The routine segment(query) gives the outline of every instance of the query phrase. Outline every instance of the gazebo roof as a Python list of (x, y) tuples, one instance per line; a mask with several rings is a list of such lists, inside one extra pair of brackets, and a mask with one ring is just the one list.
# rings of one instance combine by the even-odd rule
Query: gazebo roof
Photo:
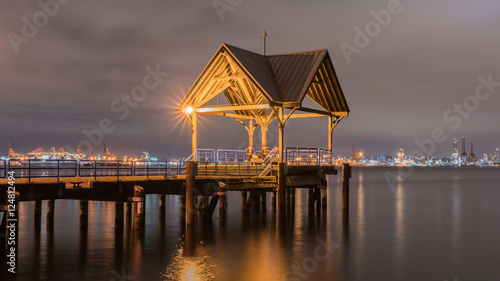
[[(315, 112), (322, 115), (337, 116), (348, 116), (349, 109), (333, 66), (327, 49), (272, 55), (263, 55), (227, 44), (223, 43), (219, 49), (200, 75), (179, 105), (179, 111), (189, 106), (198, 109), (220, 93), (224, 93), (229, 103), (228, 111), (233, 111), (236, 115), (256, 119), (262, 114), (266, 104), (272, 107), (294, 108), (300, 111)], [(302, 107), (302, 102), (306, 95), (322, 108), (323, 112)]]

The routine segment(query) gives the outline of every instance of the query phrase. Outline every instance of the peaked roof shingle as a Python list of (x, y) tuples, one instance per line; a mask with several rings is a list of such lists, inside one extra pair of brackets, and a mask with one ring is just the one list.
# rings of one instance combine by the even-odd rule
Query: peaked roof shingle
[(286, 54), (282, 54), (267, 56), (267, 58), (273, 70), (275, 78), (281, 90), (284, 102), (302, 101), (314, 77), (326, 54), (326, 50), (319, 50), (315, 51), (310, 51)]

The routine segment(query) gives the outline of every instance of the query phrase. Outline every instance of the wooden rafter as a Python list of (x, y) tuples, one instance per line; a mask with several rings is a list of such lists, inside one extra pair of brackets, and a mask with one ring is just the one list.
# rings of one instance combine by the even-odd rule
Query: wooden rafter
[(247, 105), (231, 106), (211, 107), (204, 107), (196, 108), (195, 111), (198, 112), (202, 113), (207, 112), (217, 112), (230, 111), (241, 110), (262, 109), (266, 109), (270, 108), (269, 104), (259, 104), (257, 105)]

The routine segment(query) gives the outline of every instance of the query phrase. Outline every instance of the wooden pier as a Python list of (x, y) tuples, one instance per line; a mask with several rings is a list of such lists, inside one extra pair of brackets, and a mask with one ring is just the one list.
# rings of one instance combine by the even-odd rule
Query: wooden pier
[[(165, 195), (180, 195), (181, 212), (185, 218), (187, 237), (195, 225), (194, 215), (199, 211), (203, 217), (210, 218), (219, 205), (219, 221), (224, 222), (227, 211), (227, 192), (241, 192), (241, 208), (243, 212), (278, 212), (280, 220), (293, 215), (296, 188), (308, 189), (308, 203), (311, 209), (319, 210), (327, 206), (327, 175), (337, 175), (337, 170), (333, 163), (333, 131), (341, 120), (349, 115), (349, 109), (329, 55), (327, 49), (274, 55), (262, 55), (223, 43), (219, 49), (177, 107), (178, 111), (191, 126), (192, 154), (183, 161), (153, 161), (43, 160), (17, 160), (0, 161), (0, 185), (0, 203), (9, 203), (10, 192), (7, 174), (14, 171), (16, 196), (14, 202), (35, 201), (33, 220), (36, 227), (40, 227), (42, 202), (47, 201), (47, 224), (54, 225), (54, 213), (57, 208), (57, 200), (80, 200), (80, 227), (86, 229), (88, 222), (88, 200), (115, 201), (115, 229), (123, 229), (123, 220), (133, 218), (134, 231), (144, 232), (146, 194), (156, 194), (159, 201), (160, 219), (165, 213)], [(198, 149), (198, 132), (199, 114), (233, 118), (244, 126), (248, 134), (248, 148), (243, 151), (220, 149)], [(326, 149), (313, 148), (285, 147), (285, 126), (291, 118), (313, 118), (317, 120), (322, 117), (326, 118), (325, 127), (328, 132)], [(351, 174), (349, 165), (343, 165), (343, 178), (344, 209), (348, 210), (348, 180)], [(278, 129), (278, 145), (272, 149), (268, 149), (268, 128), (274, 123)], [(258, 152), (254, 146), (254, 131), (259, 125), (262, 133), (261, 146)], [(228, 104), (214, 106), (211, 100), (222, 94)], [(303, 103), (305, 97), (316, 104), (317, 108), (306, 107)], [(2, 206), (4, 227), (7, 208)], [(267, 193), (271, 194), (268, 210)], [(1, 233), (10, 233), (4, 228)]]

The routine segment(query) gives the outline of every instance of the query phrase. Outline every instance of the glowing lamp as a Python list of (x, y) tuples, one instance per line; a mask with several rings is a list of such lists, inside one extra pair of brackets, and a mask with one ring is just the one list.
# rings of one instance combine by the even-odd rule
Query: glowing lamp
[(194, 112), (194, 109), (190, 106), (186, 108), (185, 107), (184, 111), (186, 114), (190, 114)]

